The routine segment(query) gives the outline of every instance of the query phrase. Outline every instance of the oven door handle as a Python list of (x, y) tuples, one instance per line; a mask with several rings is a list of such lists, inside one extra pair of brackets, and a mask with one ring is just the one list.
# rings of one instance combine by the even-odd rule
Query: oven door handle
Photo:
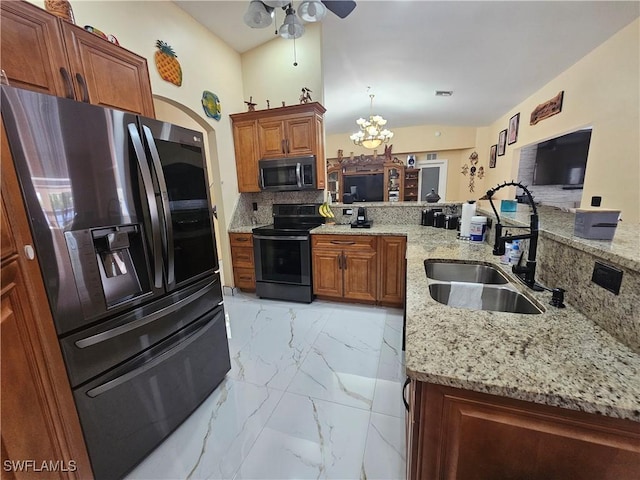
[(285, 240), (304, 241), (309, 239), (309, 237), (304, 235), (300, 236), (280, 236), (258, 235), (254, 234), (252, 238), (259, 240)]
[(302, 188), (302, 184), (301, 167), (301, 163), (298, 162), (296, 165), (296, 174), (297, 184), (298, 188)]

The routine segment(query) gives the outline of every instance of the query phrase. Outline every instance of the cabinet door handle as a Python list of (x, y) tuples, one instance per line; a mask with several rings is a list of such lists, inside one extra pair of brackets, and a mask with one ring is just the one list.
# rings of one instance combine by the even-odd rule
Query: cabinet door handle
[(282, 153), (286, 153), (285, 142), (285, 141), (283, 138), (281, 141), (281, 149)]
[(353, 245), (357, 242), (353, 241), (347, 241), (335, 240), (331, 240), (330, 243), (338, 245)]
[(338, 257), (338, 267), (341, 271), (342, 269), (342, 252)]
[(83, 77), (80, 73), (76, 73), (76, 79), (81, 88), (82, 92), (82, 102), (86, 103), (90, 103), (89, 100), (88, 89), (85, 81)]
[(65, 67), (60, 67), (60, 72), (64, 80), (65, 84), (66, 94), (66, 98), (71, 99), (75, 99), (71, 78), (68, 72)]
[(409, 384), (410, 384), (411, 380), (409, 377), (407, 377), (403, 386), (402, 393), (402, 399), (405, 407), (408, 413), (410, 411), (410, 407), (408, 402), (406, 398), (406, 389)]
[(287, 139), (285, 139), (286, 151), (286, 153), (290, 153), (289, 140)]
[(346, 256), (343, 252), (342, 254), (343, 262), (343, 269), (346, 270), (347, 268), (347, 261)]

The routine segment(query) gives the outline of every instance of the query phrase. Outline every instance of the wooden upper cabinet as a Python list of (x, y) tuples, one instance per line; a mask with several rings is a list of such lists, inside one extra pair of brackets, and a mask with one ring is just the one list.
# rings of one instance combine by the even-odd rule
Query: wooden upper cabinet
[(238, 113), (231, 115), (233, 126), (239, 192), (259, 192), (258, 173), (258, 162), (262, 159), (271, 159), (312, 155), (316, 156), (317, 188), (324, 189), (326, 182), (326, 161), (324, 151), (324, 137), (323, 116), (325, 109), (318, 103), (303, 104), (258, 111)]
[(61, 21), (73, 79), (79, 93), (78, 100), (93, 104), (151, 117), (155, 116), (150, 83), (146, 59), (107, 41), (80, 28)]
[(0, 66), (5, 72), (11, 86), (17, 87), (126, 111), (151, 117), (155, 116), (146, 59), (75, 26), (27, 2), (21, 1), (2, 1), (0, 5), (2, 17), (1, 42), (2, 53)]
[(312, 155), (315, 153), (315, 149), (316, 139), (314, 133), (314, 118), (310, 115), (301, 117), (299, 116), (294, 116), (281, 119), (270, 119), (258, 120), (259, 144), (259, 157), (264, 159)]
[(2, 27), (0, 31), (2, 53), (0, 60), (10, 85), (57, 96), (75, 98), (66, 56), (64, 43), (59, 26), (59, 19), (30, 3), (15, 1), (0, 1), (1, 23)]
[(260, 192), (259, 180), (257, 134), (256, 122), (252, 120), (247, 121), (233, 122), (233, 132), (236, 161), (238, 188), (240, 192)]
[(285, 134), (284, 133), (285, 129), (284, 122), (280, 120), (261, 119), (257, 121), (258, 141), (258, 158), (281, 158), (286, 156)]

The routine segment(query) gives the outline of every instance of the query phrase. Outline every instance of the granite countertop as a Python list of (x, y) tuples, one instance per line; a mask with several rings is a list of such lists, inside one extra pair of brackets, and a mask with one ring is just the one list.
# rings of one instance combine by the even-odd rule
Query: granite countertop
[[(537, 206), (540, 220), (539, 228), (541, 232), (541, 236), (545, 236), (580, 250), (594, 254), (604, 259), (608, 260), (635, 271), (640, 271), (640, 226), (636, 224), (630, 224), (623, 221), (619, 222), (613, 240), (590, 240), (573, 235), (575, 219), (575, 213), (564, 211), (558, 208), (546, 206)], [(529, 205), (519, 204), (517, 212), (499, 212), (502, 223), (523, 226), (529, 226), (531, 211)], [(494, 217), (489, 201), (481, 201), (478, 207), (478, 212), (484, 215)], [(499, 203), (495, 206), (499, 210)]]
[[(371, 229), (354, 229), (347, 225), (327, 225), (313, 229), (312, 234), (407, 235), (406, 371), (409, 376), (418, 380), (576, 410), (640, 422), (640, 356), (614, 338), (569, 305), (564, 310), (549, 306), (550, 292), (534, 292), (521, 285), (491, 252), (491, 247), (485, 243), (473, 243), (457, 240), (455, 231), (416, 226), (374, 224)], [(545, 308), (544, 314), (531, 315), (461, 309), (440, 304), (430, 297), (423, 263), (425, 259), (472, 260), (494, 264), (516, 283), (519, 290)]]

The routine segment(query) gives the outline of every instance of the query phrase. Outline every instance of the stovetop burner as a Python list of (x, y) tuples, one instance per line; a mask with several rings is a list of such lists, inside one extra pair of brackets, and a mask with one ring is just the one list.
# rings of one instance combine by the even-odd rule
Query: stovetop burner
[(265, 235), (305, 235), (312, 229), (323, 224), (325, 219), (319, 214), (320, 204), (273, 204), (273, 213), (274, 223), (270, 225), (253, 228), (253, 233)]

